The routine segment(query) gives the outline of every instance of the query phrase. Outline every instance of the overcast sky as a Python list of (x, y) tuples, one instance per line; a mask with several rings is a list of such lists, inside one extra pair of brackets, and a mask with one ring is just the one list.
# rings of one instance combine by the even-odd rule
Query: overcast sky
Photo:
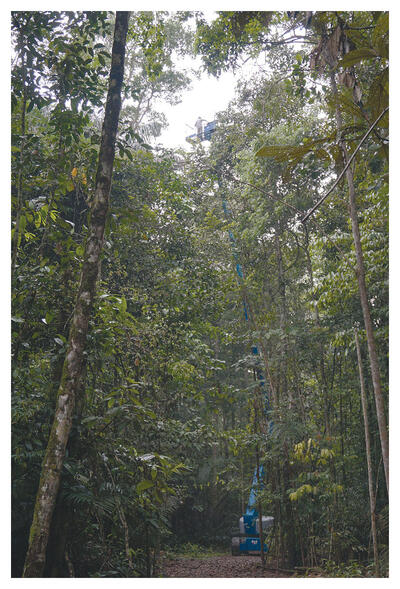
[[(229, 102), (234, 96), (234, 90), (236, 83), (236, 79), (233, 73), (227, 72), (222, 74), (218, 79), (203, 72), (200, 79), (194, 78), (190, 89), (182, 93), (182, 100), (178, 105), (172, 106), (164, 103), (158, 103), (156, 108), (165, 114), (170, 126), (165, 130), (157, 141), (167, 147), (190, 147), (185, 138), (189, 135), (195, 133), (194, 124), (199, 116), (208, 122), (213, 121), (217, 112), (226, 108)], [(179, 69), (184, 68), (200, 69), (202, 64), (201, 57), (193, 58), (187, 55), (179, 65)], [(217, 15), (214, 11), (202, 9), (204, 16), (209, 23), (213, 21)], [(195, 32), (194, 22), (192, 31)]]
[(157, 105), (157, 109), (165, 113), (169, 123), (169, 127), (165, 130), (157, 141), (167, 147), (190, 146), (185, 141), (185, 137), (191, 134), (195, 133), (194, 124), (196, 120), (199, 116), (209, 122), (213, 120), (217, 112), (225, 109), (230, 101), (234, 96), (234, 90), (236, 83), (236, 77), (230, 72), (221, 74), (221, 78), (217, 79), (204, 73), (200, 79), (194, 79), (190, 90), (184, 92), (182, 102), (176, 106), (164, 105)]
[[(257, 60), (248, 60), (244, 66), (238, 69), (236, 74), (230, 72), (223, 72), (218, 79), (204, 72), (199, 79), (193, 78), (191, 88), (182, 93), (182, 101), (174, 106), (159, 102), (154, 107), (165, 114), (170, 125), (156, 141), (167, 147), (189, 147), (190, 144), (185, 141), (186, 136), (195, 133), (194, 124), (199, 116), (209, 122), (213, 120), (218, 112), (226, 109), (230, 101), (234, 98), (236, 85), (240, 78), (249, 78), (257, 68)], [(194, 59), (187, 56), (181, 66), (188, 68), (200, 68), (202, 62), (200, 58)], [(263, 61), (261, 56), (259, 61)]]

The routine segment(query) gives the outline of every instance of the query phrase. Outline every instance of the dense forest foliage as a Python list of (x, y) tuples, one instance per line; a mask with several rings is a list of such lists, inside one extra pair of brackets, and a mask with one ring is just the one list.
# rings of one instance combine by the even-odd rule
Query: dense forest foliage
[[(11, 230), (12, 324), (12, 577), (162, 577), (161, 561), (165, 555), (230, 549), (232, 530), (246, 509), (255, 465), (264, 465), (265, 479), (257, 494), (258, 508), (275, 520), (268, 538), (267, 562), (303, 577), (313, 569), (330, 576), (388, 576), (388, 12), (219, 12), (209, 21), (199, 12), (31, 12), (12, 12), (12, 226)], [(166, 149), (159, 138), (168, 121), (156, 108), (160, 100), (176, 105), (192, 79), (178, 64), (181, 57), (200, 56), (203, 71), (218, 77), (225, 70), (239, 73), (244, 62), (258, 57), (256, 74), (237, 85), (235, 97), (216, 117), (217, 125), (210, 141), (193, 140), (186, 148)], [(256, 374), (264, 373), (266, 400)]]

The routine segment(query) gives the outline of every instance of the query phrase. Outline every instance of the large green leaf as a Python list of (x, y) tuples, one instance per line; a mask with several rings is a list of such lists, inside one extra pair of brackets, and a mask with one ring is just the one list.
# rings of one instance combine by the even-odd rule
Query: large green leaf
[(330, 161), (329, 153), (319, 144), (325, 143), (330, 137), (325, 137), (314, 140), (308, 140), (301, 145), (297, 146), (286, 145), (282, 146), (264, 146), (256, 152), (256, 157), (273, 157), (277, 162), (286, 163), (290, 163), (293, 167), (302, 160), (308, 153), (313, 152), (318, 158)]
[(367, 47), (363, 47), (365, 48), (356, 49), (346, 54), (339, 62), (338, 67), (348, 68), (360, 62), (365, 59), (369, 59), (378, 57), (378, 53), (374, 49)]
[(154, 486), (154, 481), (146, 480), (147, 479), (144, 480), (139, 482), (136, 486), (136, 490), (138, 494), (142, 493), (143, 491), (148, 489)]

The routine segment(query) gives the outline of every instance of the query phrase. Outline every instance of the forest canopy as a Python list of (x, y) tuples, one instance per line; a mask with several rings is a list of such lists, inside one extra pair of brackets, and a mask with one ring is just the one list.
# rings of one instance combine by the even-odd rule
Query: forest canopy
[[(11, 13), (11, 273), (12, 577), (140, 577), (199, 576), (192, 567), (185, 575), (178, 570), (185, 557), (208, 559), (206, 576), (388, 577), (388, 508), (389, 474), (388, 403), (389, 15), (387, 11), (216, 12), (212, 18), (199, 11), (110, 12), (16, 11)], [(199, 77), (232, 71), (239, 76), (246, 63), (253, 63), (253, 77), (238, 79), (234, 96), (212, 121), (199, 121), (185, 148), (163, 146), (162, 133), (169, 123), (159, 104), (178, 105), (196, 73), (180, 67), (182, 57), (200, 60)], [(251, 560), (250, 539), (260, 559)]]

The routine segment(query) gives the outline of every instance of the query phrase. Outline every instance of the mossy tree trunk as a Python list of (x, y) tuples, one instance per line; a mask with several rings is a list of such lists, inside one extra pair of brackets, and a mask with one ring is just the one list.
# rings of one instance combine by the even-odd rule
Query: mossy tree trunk
[(121, 91), (123, 79), (126, 37), (130, 12), (117, 12), (116, 17), (109, 84), (98, 163), (94, 196), (91, 211), (88, 236), (86, 242), (78, 292), (72, 319), (67, 350), (58, 395), (55, 415), (45, 455), (37, 494), (24, 569), (22, 577), (41, 577), (43, 573), (50, 526), (59, 487), (66, 446), (69, 438), (74, 412), (76, 396), (84, 364), (84, 355), (90, 315), (95, 295), (107, 215), (115, 151), (115, 142), (121, 104)]

